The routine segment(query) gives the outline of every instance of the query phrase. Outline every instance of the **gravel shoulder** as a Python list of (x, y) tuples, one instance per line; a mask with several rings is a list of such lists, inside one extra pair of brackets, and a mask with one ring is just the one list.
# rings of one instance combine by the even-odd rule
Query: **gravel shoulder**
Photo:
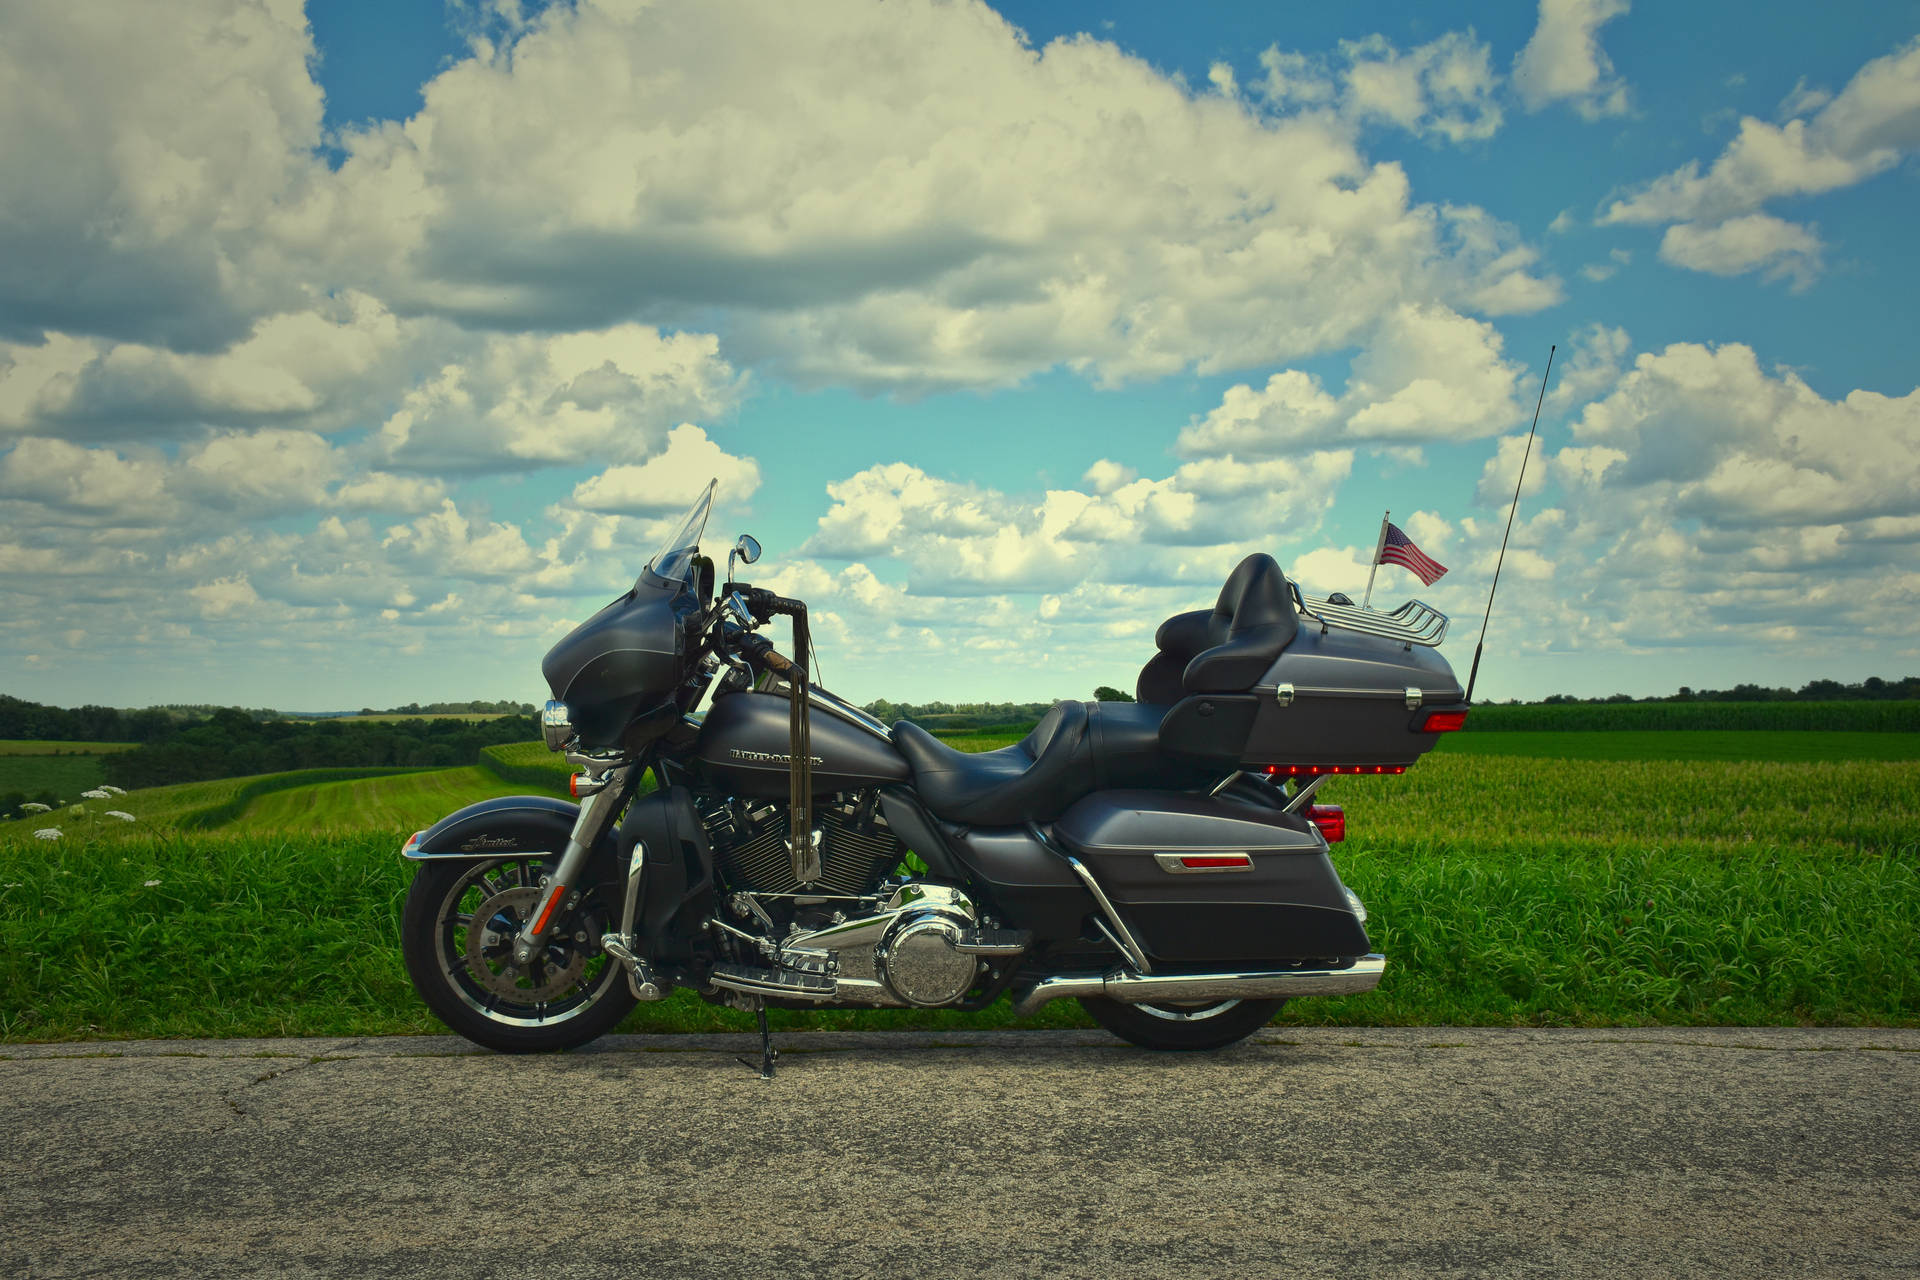
[(1433, 1029), (1271, 1029), (1245, 1046), (1213, 1055), (1152, 1055), (1093, 1032), (817, 1033), (782, 1036), (779, 1077), (764, 1083), (735, 1061), (758, 1043), (745, 1036), (619, 1036), (568, 1056), (509, 1059), (449, 1037), (0, 1045), (0, 1112), (16, 1152), (0, 1238), (0, 1276), (590, 1276), (622, 1274), (700, 1277), (1091, 1276), (1425, 1276), (1738, 1274), (1880, 1276), (1920, 1272), (1920, 1030), (1795, 1029)]

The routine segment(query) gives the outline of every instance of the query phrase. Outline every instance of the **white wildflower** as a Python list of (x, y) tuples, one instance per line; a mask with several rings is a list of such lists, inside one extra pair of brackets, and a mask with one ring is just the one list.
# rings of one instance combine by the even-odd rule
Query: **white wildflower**
[(127, 822), (132, 822), (136, 820), (134, 815), (125, 811), (114, 810), (107, 811), (105, 816)]
[(115, 796), (126, 795), (126, 790), (111, 785), (103, 784), (100, 789)]
[(45, 840), (58, 840), (62, 838), (62, 831), (57, 828), (45, 828), (36, 830), (33, 834), (35, 838)]
[(26, 813), (42, 813), (49, 812), (51, 807), (43, 803), (35, 802), (28, 802), (21, 806), (22, 811)]
[(143, 882), (143, 887), (157, 887), (163, 882), (159, 879), (151, 879)]
[(111, 798), (108, 792), (102, 789), (95, 788), (82, 792), (81, 795), (83, 799), (105, 800)]
[(87, 810), (76, 802), (67, 806), (67, 812), (77, 816), (86, 816)]

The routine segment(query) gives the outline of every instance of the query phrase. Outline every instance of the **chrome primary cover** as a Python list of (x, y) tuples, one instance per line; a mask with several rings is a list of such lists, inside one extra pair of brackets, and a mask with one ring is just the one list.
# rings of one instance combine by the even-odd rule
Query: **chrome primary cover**
[(979, 974), (978, 956), (959, 950), (965, 932), (978, 926), (976, 909), (962, 892), (947, 886), (915, 883), (900, 886), (877, 911), (790, 938), (780, 950), (779, 962), (784, 968), (833, 975), (836, 1001), (884, 1005), (940, 1006), (962, 999)]

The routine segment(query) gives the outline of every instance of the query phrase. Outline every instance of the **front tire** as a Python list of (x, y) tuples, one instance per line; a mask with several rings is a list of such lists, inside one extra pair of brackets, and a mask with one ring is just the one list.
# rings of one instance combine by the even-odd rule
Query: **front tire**
[(1211, 1001), (1200, 1003), (1130, 1004), (1102, 998), (1081, 998), (1079, 1003), (1103, 1028), (1131, 1043), (1147, 1049), (1177, 1051), (1203, 1051), (1222, 1048), (1243, 1040), (1265, 1026), (1286, 1003), (1285, 999)]
[(428, 861), (420, 867), (408, 892), (402, 919), (402, 949), (413, 986), (432, 1012), (452, 1030), (479, 1045), (507, 1054), (572, 1049), (609, 1031), (636, 1005), (620, 965), (600, 949), (600, 938), (608, 926), (608, 911), (597, 890), (586, 893), (576, 908), (549, 926), (545, 953), (522, 971), (511, 964), (511, 942), (539, 900), (541, 878), (552, 873), (538, 855), (512, 855), (501, 858), (452, 862)]

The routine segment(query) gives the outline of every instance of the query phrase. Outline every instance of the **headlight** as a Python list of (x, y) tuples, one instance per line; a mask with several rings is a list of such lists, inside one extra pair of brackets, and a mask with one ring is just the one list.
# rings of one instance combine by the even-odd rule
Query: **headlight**
[(557, 700), (549, 700), (545, 705), (542, 717), (542, 726), (545, 743), (549, 750), (556, 752), (562, 751), (575, 736), (569, 709), (565, 703)]

